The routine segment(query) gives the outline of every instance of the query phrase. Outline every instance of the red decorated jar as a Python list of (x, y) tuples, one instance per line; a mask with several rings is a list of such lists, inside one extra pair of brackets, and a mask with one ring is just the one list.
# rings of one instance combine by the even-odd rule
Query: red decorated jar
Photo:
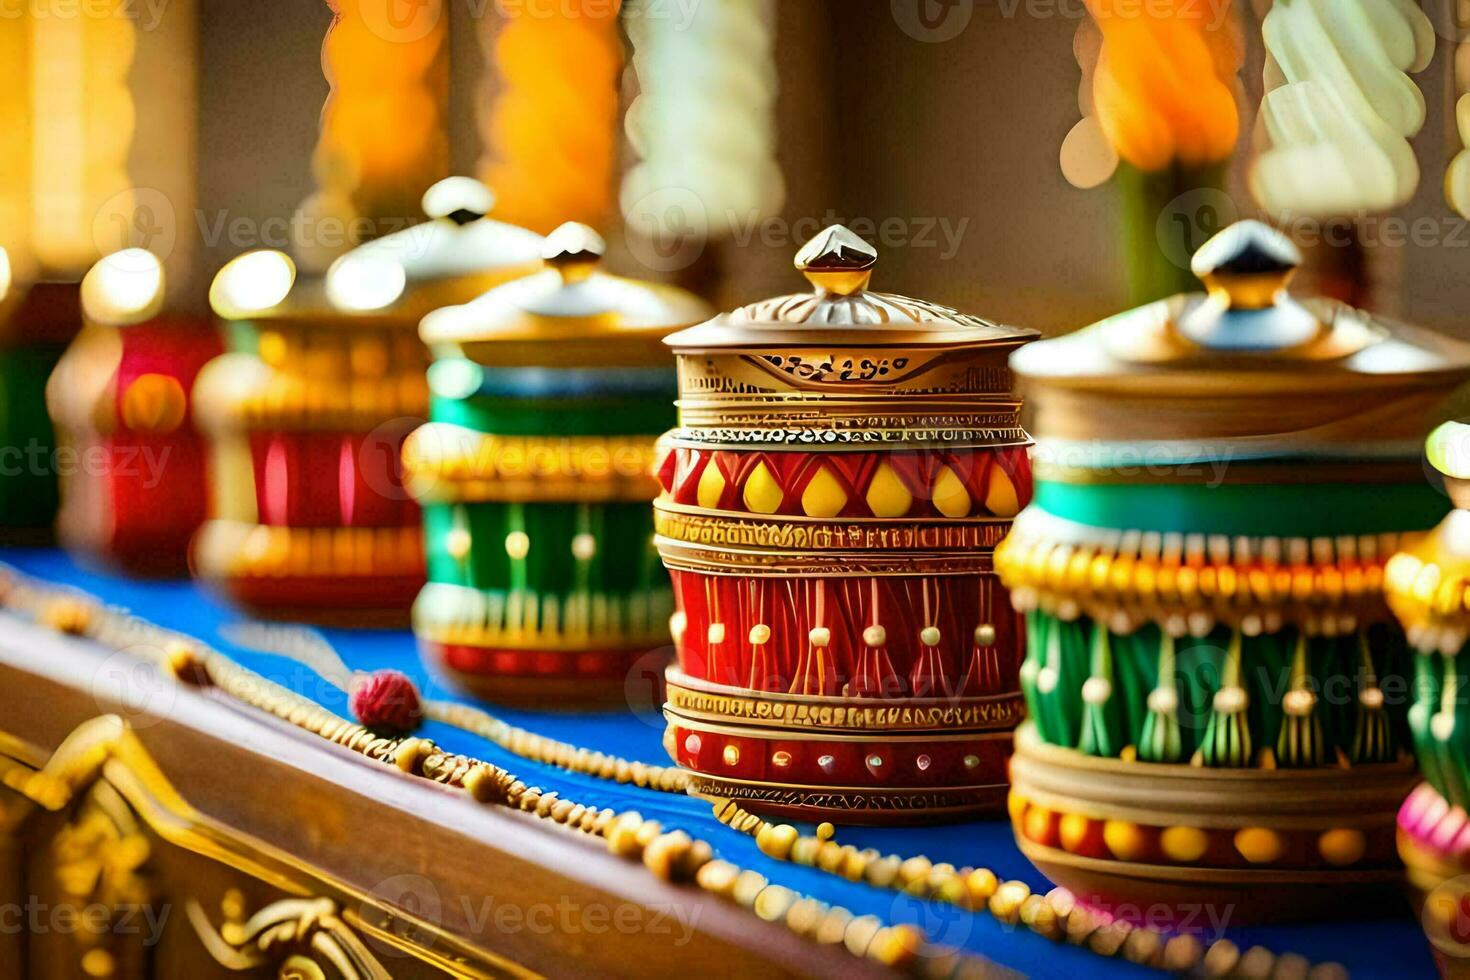
[(671, 625), (679, 660), (669, 671), (667, 750), (694, 774), (697, 791), (736, 798), (750, 809), (799, 817), (875, 823), (957, 816), (1002, 806), (1012, 730), (1023, 712), (1017, 684), (1023, 629), (993, 571), (992, 551), (1031, 494), (1027, 444), (1005, 359), (1034, 335), (925, 302), (866, 290), (877, 253), (846, 228), (833, 226), (802, 248), (796, 262), (815, 290), (750, 305), (669, 338), (679, 361), (680, 426), (663, 438), (658, 466), (657, 546), (674, 582), (676, 611)]
[(80, 287), (85, 327), (68, 348), (47, 382), (46, 401), (58, 440), (55, 461), (61, 484), (61, 507), (57, 522), (58, 537), (70, 549), (135, 573), (161, 575), (186, 574), (188, 542), (205, 516), (205, 446), (190, 417), (190, 391), (202, 366), (223, 351), (219, 334), (205, 318), (160, 314), (164, 293), (163, 267), (156, 257), (142, 249), (127, 249), (104, 258), (88, 274)]
[(320, 279), (296, 282), (294, 265), (282, 252), (256, 251), (237, 257), (218, 274), (210, 295), (215, 311), (230, 324), (231, 351), (207, 366), (199, 382), (200, 421), (210, 440), (210, 515), (192, 545), (196, 574), (235, 601), (261, 615), (366, 625), (407, 623), (412, 602), (425, 581), (420, 509), (403, 485), (401, 454), (404, 440), (428, 416), (428, 352), (417, 336), (418, 321), (437, 308), (468, 301), (494, 286), (540, 269), (541, 236), (485, 217), (494, 200), (486, 187), (466, 178), (451, 178), (432, 187), (423, 200), (431, 220), (363, 245), (341, 257)]

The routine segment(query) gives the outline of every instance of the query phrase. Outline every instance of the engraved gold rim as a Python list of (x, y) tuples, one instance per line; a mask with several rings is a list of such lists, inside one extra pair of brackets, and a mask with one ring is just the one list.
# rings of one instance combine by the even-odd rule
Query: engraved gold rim
[(657, 533), (653, 542), (668, 569), (728, 577), (770, 576), (791, 577), (891, 577), (966, 576), (985, 574), (994, 571), (990, 549), (968, 553), (899, 552), (884, 554), (858, 549), (813, 553), (769, 549), (729, 548), (697, 545)]
[[(907, 815), (925, 821), (940, 817), (966, 815), (999, 808), (1005, 788), (1004, 782), (953, 787), (920, 788), (898, 787), (888, 788), (820, 787), (741, 780), (691, 771), (691, 794), (728, 798), (744, 805), (775, 811), (845, 816), (850, 818), (881, 817), (888, 819)], [(914, 801), (911, 806), (885, 805), (888, 800)]]
[(794, 417), (788, 424), (776, 427), (765, 424), (743, 424), (740, 418), (721, 415), (715, 424), (695, 426), (687, 416), (682, 420), (687, 424), (666, 434), (661, 444), (669, 448), (703, 450), (782, 452), (857, 452), (996, 449), (1032, 445), (1030, 437), (1022, 429), (988, 426), (931, 428), (927, 431), (895, 426), (890, 418), (871, 423), (858, 419), (853, 428), (838, 428), (807, 424)]
[(1154, 827), (1180, 824), (1211, 829), (1242, 829), (1261, 825), (1279, 829), (1375, 828), (1393, 825), (1400, 804), (1414, 784), (1416, 768), (1412, 759), (1337, 768), (1267, 770), (1199, 767), (1185, 764), (1151, 763), (1097, 757), (1042, 742), (1032, 721), (1017, 727), (1011, 765), (1012, 793), (1028, 802), (1066, 813), (1078, 813), (1099, 820), (1117, 819)]
[[(963, 726), (975, 731), (1010, 731), (1024, 714), (1020, 692), (972, 698), (936, 699), (893, 699), (820, 697), (737, 689), (692, 678), (674, 665), (666, 670), (667, 696), (666, 710), (690, 721), (719, 724), (743, 724), (784, 730), (783, 723), (810, 731), (886, 733), (891, 732), (930, 733)], [(1006, 718), (967, 721), (963, 717), (944, 720), (936, 724), (902, 720), (903, 712), (922, 713), (931, 718), (934, 711), (965, 713), (965, 709), (981, 710), (991, 706), (1011, 709)], [(878, 716), (874, 723), (820, 724), (818, 718), (833, 715)], [(721, 711), (698, 708), (700, 699), (713, 699), (728, 703), (733, 710)], [(900, 716), (886, 723), (881, 719), (896, 715)]]
[(1174, 865), (1148, 864), (1089, 857), (1037, 844), (1018, 835), (1017, 846), (1025, 857), (1042, 868), (1060, 866), (1103, 876), (1181, 883), (1196, 886), (1203, 885), (1319, 887), (1326, 885), (1341, 885), (1397, 882), (1401, 876), (1399, 869), (1392, 867), (1323, 870), (1297, 867), (1265, 868), (1218, 868), (1194, 864)]
[(878, 742), (885, 744), (911, 743), (915, 744), (996, 742), (1010, 742), (1013, 734), (1011, 730), (974, 730), (958, 732), (907, 732), (885, 731), (850, 733), (723, 723), (686, 716), (674, 710), (666, 703), (662, 712), (669, 722), (689, 731), (779, 742), (808, 741), (827, 744), (836, 743), (868, 744)]
[(1012, 518), (847, 518), (835, 520), (794, 515), (765, 515), (709, 510), (664, 499), (654, 501), (656, 533), (672, 541), (698, 546), (747, 548), (794, 555), (817, 551), (872, 553), (876, 550), (941, 553), (948, 551), (969, 552), (992, 549), (999, 544), (1012, 524)]

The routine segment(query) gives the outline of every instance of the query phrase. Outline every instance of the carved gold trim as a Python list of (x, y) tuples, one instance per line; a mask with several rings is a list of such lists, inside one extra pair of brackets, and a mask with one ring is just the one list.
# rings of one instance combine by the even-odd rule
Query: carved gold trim
[(939, 815), (956, 815), (984, 809), (999, 808), (1003, 802), (1007, 786), (1004, 782), (963, 787), (914, 789), (888, 788), (825, 787), (820, 789), (802, 786), (744, 780), (693, 772), (691, 776), (691, 793), (793, 810), (798, 809), (828, 812), (848, 812), (864, 817), (909, 815), (929, 823)]
[(206, 522), (200, 529), (193, 547), (199, 576), (216, 580), (293, 577), (372, 578), (424, 575), (422, 529), (417, 525), (397, 527), (290, 527), (217, 519)]
[(448, 423), (429, 423), (416, 430), (404, 444), (405, 486), (422, 502), (457, 501), (571, 502), (652, 501), (660, 488), (651, 473), (656, 457), (654, 436), (605, 436), (531, 437), (491, 435)]
[(246, 919), (242, 917), (241, 897), (236, 893), (226, 895), (224, 903), (225, 922), (216, 930), (200, 903), (190, 898), (184, 908), (197, 936), (216, 963), (234, 973), (275, 966), (280, 977), (300, 977), (304, 980), (325, 980), (324, 966), (330, 966), (342, 980), (391, 980), (391, 974), (377, 960), (339, 914), (338, 905), (328, 898), (286, 899), (268, 905)]
[(663, 437), (666, 445), (677, 448), (708, 449), (739, 449), (754, 446), (782, 446), (794, 449), (817, 448), (832, 452), (851, 451), (871, 451), (876, 447), (894, 446), (957, 449), (997, 448), (1030, 445), (1030, 437), (1016, 425), (1019, 403), (1014, 410), (988, 411), (963, 415), (939, 414), (896, 415), (861, 412), (847, 414), (834, 410), (805, 418), (795, 414), (779, 416), (766, 412), (746, 416), (725, 410), (704, 410), (694, 407), (681, 410), (683, 425)]
[(900, 743), (931, 744), (945, 742), (961, 742), (1010, 741), (1012, 737), (1011, 729), (956, 731), (897, 732), (892, 730), (848, 732), (817, 731), (799, 728), (763, 728), (740, 723), (729, 724), (683, 715), (665, 705), (664, 712), (666, 719), (684, 729), (695, 732), (780, 741), (808, 741), (824, 743)]
[(1383, 593), (1385, 557), (1397, 547), (1398, 534), (1310, 538), (1251, 537), (1197, 534), (1173, 534), (1092, 528), (1061, 519), (1032, 508), (1019, 517), (1012, 531), (994, 551), (994, 565), (1019, 611), (1039, 608), (1071, 620), (1081, 613), (1106, 621), (1162, 621), (1203, 610), (1244, 628), (1273, 632), (1285, 624), (1320, 620), (1324, 616), (1351, 617), (1357, 625), (1388, 619)]
[(992, 571), (993, 563), (990, 549), (937, 554), (864, 551), (860, 549), (804, 553), (798, 550), (766, 550), (744, 547), (698, 545), (657, 534), (654, 543), (666, 568), (715, 575), (805, 577), (857, 577), (886, 576), (905, 577), (978, 575)]
[(841, 732), (871, 740), (887, 733), (953, 732), (960, 728), (978, 731), (992, 729), (1009, 731), (1020, 721), (1025, 709), (1019, 693), (977, 698), (951, 699), (920, 699), (894, 703), (887, 700), (805, 697), (769, 692), (715, 690), (687, 677), (675, 667), (667, 670), (667, 713), (678, 716), (680, 721), (766, 724), (783, 730), (772, 737), (789, 738), (788, 729)]
[[(537, 975), (504, 958), (468, 944), (432, 924), (397, 908), (380, 907), (375, 897), (342, 882), (324, 877), (299, 859), (267, 843), (243, 835), (198, 812), (176, 791), (133, 731), (116, 715), (104, 715), (79, 725), (38, 770), (16, 765), (0, 768), (3, 783), (42, 809), (59, 812), (101, 779), (137, 814), (139, 823), (167, 843), (216, 862), (303, 900), (328, 890), (359, 909), (377, 911), (413, 928), (401, 932), (426, 937), (425, 945), (414, 944), (397, 930), (371, 928), (350, 913), (343, 920), (392, 948), (456, 975), (487, 978), (505, 975), (533, 978)], [(284, 693), (278, 714), (293, 715), (309, 702), (236, 666), (235, 683), (247, 685), (256, 696), (251, 703)], [(15, 736), (0, 731), (0, 758), (24, 763), (44, 755)], [(375, 739), (365, 729), (339, 721), (361, 739)], [(396, 740), (377, 739), (388, 748), (396, 748)]]
[(825, 551), (871, 553), (875, 551), (972, 551), (994, 548), (1005, 536), (1011, 525), (1010, 518), (979, 517), (956, 519), (892, 519), (860, 518), (835, 521), (795, 516), (764, 517), (753, 515), (718, 514), (663, 499), (655, 502), (655, 533), (674, 541), (703, 546), (767, 549), (784, 552)]

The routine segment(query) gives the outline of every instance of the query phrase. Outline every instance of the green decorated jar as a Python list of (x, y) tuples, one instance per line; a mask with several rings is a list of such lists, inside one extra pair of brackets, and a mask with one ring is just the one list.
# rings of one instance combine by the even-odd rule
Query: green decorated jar
[[(1447, 397), (1470, 376), (1470, 346), (1323, 299), (1296, 299), (1285, 289), (1301, 257), (1288, 238), (1249, 220), (1230, 227), (1202, 247), (1192, 264), (1208, 293), (1176, 296), (1017, 352), (1010, 361), (1033, 413), (1035, 498), (996, 553), (997, 569), (1027, 621), (1027, 653), (1020, 675), (1030, 719), (1017, 738), (1011, 810), (1021, 848), (1050, 876), (1099, 906), (1229, 901), (1244, 918), (1273, 919), (1381, 900), (1396, 872), (1393, 815), (1413, 779), (1407, 711), (1411, 656), (1383, 598), (1383, 567), (1404, 534), (1432, 528), (1449, 506), (1420, 467), (1420, 441)], [(1332, 901), (1302, 903), (1292, 889), (1322, 886)]]
[(658, 489), (652, 474), (656, 436), (672, 424), (676, 381), (662, 337), (710, 315), (703, 302), (682, 290), (620, 278), (597, 270), (605, 245), (592, 229), (568, 223), (547, 239), (545, 271), (492, 290), (469, 304), (436, 312), (425, 319), (420, 332), (435, 357), (429, 369), (430, 422), (411, 435), (403, 451), (408, 487), (423, 507), (428, 581), (413, 607), (414, 630), (430, 663), (461, 686), (487, 699), (563, 705), (609, 702), (624, 698), (624, 681), (638, 658), (667, 644), (672, 603), (669, 582), (653, 546), (651, 503)]

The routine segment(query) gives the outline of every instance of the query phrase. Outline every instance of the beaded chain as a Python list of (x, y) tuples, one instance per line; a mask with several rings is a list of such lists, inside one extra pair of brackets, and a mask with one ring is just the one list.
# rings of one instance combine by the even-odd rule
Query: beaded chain
[(527, 783), (503, 768), (466, 756), (444, 752), (425, 738), (383, 736), (350, 721), (234, 662), (224, 654), (71, 589), (25, 583), (15, 571), (0, 568), (0, 605), (59, 632), (89, 639), (109, 649), (125, 650), (154, 662), (182, 683), (215, 690), (361, 755), (413, 775), (465, 791), (475, 801), (505, 806), (603, 840), (611, 854), (640, 862), (663, 881), (692, 885), (821, 944), (842, 947), (854, 956), (925, 978), (983, 978), (993, 976), (997, 967), (984, 958), (929, 943), (923, 930), (910, 924), (887, 925), (874, 915), (860, 915), (770, 882), (763, 875), (714, 857), (713, 846), (680, 830), (665, 830), (659, 821), (644, 819), (638, 812), (589, 807)]
[[(65, 589), (20, 585), (13, 570), (10, 582), (0, 582), (0, 603), (52, 628), (120, 648), (138, 644), (141, 634), (160, 639), (166, 668), (182, 681), (211, 686), (328, 740), (407, 772), (464, 789), (478, 801), (498, 803), (606, 840), (610, 853), (642, 862), (664, 881), (688, 882), (805, 936), (897, 968), (920, 969), (924, 976), (954, 976), (992, 967), (986, 960), (930, 946), (916, 926), (890, 926), (768, 882), (762, 875), (714, 858), (712, 846), (633, 812), (591, 808), (523, 782), (505, 769), (466, 756), (445, 754), (425, 738), (385, 737), (342, 718), (189, 639)], [(1020, 926), (1043, 937), (1085, 947), (1097, 954), (1169, 971), (1217, 976), (1300, 976), (1328, 980), (1348, 976), (1339, 963), (1311, 965), (1302, 957), (1256, 946), (1243, 950), (1224, 937), (1207, 945), (1191, 934), (1169, 935), (1156, 928), (1108, 918), (1077, 902), (1071, 891), (1058, 887), (1042, 895), (1020, 880), (1001, 880), (990, 868), (956, 866), (837, 843), (832, 823), (821, 823), (809, 836), (790, 823), (772, 823), (725, 798), (707, 797), (719, 822), (753, 838), (764, 855), (876, 887), (991, 915), (1008, 926)], [(477, 707), (431, 700), (424, 703), (423, 716), (484, 738), (517, 757), (571, 772), (661, 792), (686, 794), (690, 781), (684, 770), (640, 762), (566, 743), (514, 726)], [(345, 691), (354, 674), (325, 640), (309, 629), (249, 626), (229, 630), (232, 641), (303, 663)]]

